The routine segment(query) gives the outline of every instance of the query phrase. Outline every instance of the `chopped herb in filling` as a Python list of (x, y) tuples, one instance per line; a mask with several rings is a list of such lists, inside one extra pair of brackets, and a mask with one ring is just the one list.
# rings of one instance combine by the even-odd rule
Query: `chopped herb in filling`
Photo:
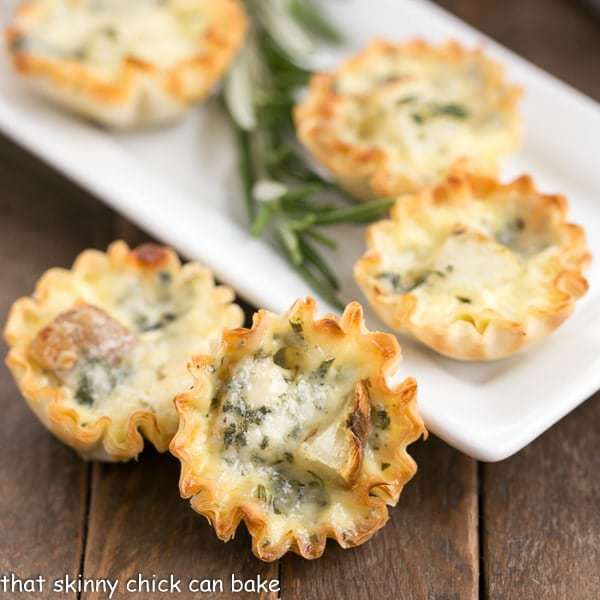
[(420, 125), (429, 119), (443, 116), (458, 119), (464, 119), (470, 117), (470, 112), (464, 105), (456, 103), (441, 104), (437, 103), (431, 103), (426, 105), (418, 112), (413, 113), (412, 117), (415, 122)]
[(496, 234), (496, 241), (505, 246), (512, 247), (516, 244), (519, 234), (525, 229), (526, 223), (522, 217), (517, 217), (512, 219), (505, 224), (503, 229)]
[(394, 293), (405, 294), (414, 290), (423, 284), (433, 275), (440, 277), (446, 277), (445, 273), (436, 270), (419, 274), (405, 275), (399, 273), (386, 271), (380, 273), (376, 275), (376, 279), (388, 285)]
[(172, 312), (165, 312), (160, 316), (158, 320), (151, 321), (147, 315), (138, 315), (135, 320), (137, 328), (141, 332), (146, 332), (158, 330), (169, 324), (177, 319), (177, 315)]
[(128, 370), (124, 365), (115, 366), (101, 360), (89, 358), (85, 358), (80, 361), (71, 377), (75, 378), (74, 389), (74, 398), (80, 405), (92, 407), (91, 406), (109, 396), (113, 390), (128, 374)]
[(314, 509), (319, 510), (325, 508), (330, 502), (329, 495), (321, 479), (313, 478), (301, 480), (292, 477), (279, 471), (275, 471), (271, 479), (271, 493), (269, 498), (274, 514), (288, 514), (300, 505), (305, 506), (310, 506)]
[(389, 428), (391, 420), (387, 412), (383, 407), (379, 407), (372, 411), (372, 420), (373, 426), (379, 429), (385, 430)]

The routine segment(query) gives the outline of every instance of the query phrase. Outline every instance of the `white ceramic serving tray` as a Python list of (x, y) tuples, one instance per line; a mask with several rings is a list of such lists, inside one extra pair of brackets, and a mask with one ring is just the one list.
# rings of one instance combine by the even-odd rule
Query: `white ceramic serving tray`
[[(176, 247), (185, 256), (201, 260), (214, 269), (218, 277), (255, 305), (278, 311), (286, 310), (296, 298), (312, 292), (267, 243), (249, 237), (245, 225), (244, 205), (237, 176), (236, 155), (228, 127), (215, 101), (197, 109), (184, 121), (168, 129), (132, 134), (109, 133), (63, 113), (23, 90), (1, 58), (0, 63), (0, 129), (161, 240)], [(600, 388), (600, 258), (588, 272), (591, 287), (572, 318), (543, 344), (517, 356), (493, 363), (460, 363), (447, 359), (402, 338), (405, 361), (400, 372), (418, 378), (420, 408), (429, 429), (452, 445), (477, 458), (494, 462), (515, 453)], [(570, 198), (572, 219), (586, 227), (593, 256), (600, 257), (600, 111), (597, 104), (501, 47), (442, 10), (422, 0), (330, 0), (322, 4), (349, 37), (349, 51), (359, 48), (376, 35), (396, 40), (418, 35), (437, 42), (452, 36), (470, 45), (483, 44), (489, 53), (508, 64), (510, 78), (527, 88), (523, 106), (526, 134), (522, 151), (507, 169), (505, 178), (531, 171), (544, 191), (565, 193)], [(352, 264), (363, 251), (363, 229), (354, 227), (332, 229), (341, 246), (334, 257), (343, 285), (343, 299), (363, 298), (352, 280)], [(367, 310), (369, 327), (386, 328)], [(1, 18), (6, 21), (10, 7), (2, 0)]]

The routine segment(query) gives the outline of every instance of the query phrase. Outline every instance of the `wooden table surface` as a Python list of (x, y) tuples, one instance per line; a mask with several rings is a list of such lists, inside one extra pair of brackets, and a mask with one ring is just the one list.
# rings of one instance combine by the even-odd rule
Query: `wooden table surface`
[[(273, 564), (263, 564), (251, 555), (245, 531), (227, 545), (217, 541), (209, 526), (177, 495), (178, 463), (174, 458), (148, 451), (135, 463), (120, 465), (87, 464), (48, 434), (25, 406), (5, 368), (0, 373), (0, 575), (13, 572), (19, 576), (114, 578), (125, 580), (134, 575), (224, 580), (226, 590), (232, 573), (239, 578), (279, 578), (285, 600), (352, 598), (419, 600), (538, 599), (593, 600), (600, 596), (600, 395), (596, 395), (519, 454), (499, 464), (479, 464), (434, 438), (412, 447), (420, 471), (406, 489), (387, 526), (372, 541), (354, 550), (343, 551), (330, 542), (323, 558), (312, 563), (290, 555)], [(50, 265), (69, 265), (76, 254), (88, 246), (103, 248), (117, 236), (135, 244), (145, 236), (98, 201), (4, 138), (0, 138), (0, 315), (5, 315), (11, 301), (30, 292), (35, 281)], [(571, 0), (443, 0), (441, 4), (519, 53), (595, 98), (600, 100), (600, 24)], [(103, 594), (2, 593), (1, 598), (105, 598)], [(241, 598), (245, 595), (225, 593), (195, 597)], [(136, 597), (165, 599), (170, 595), (148, 593)], [(188, 598), (195, 595), (183, 592), (175, 597)], [(134, 597), (122, 592), (113, 597)]]

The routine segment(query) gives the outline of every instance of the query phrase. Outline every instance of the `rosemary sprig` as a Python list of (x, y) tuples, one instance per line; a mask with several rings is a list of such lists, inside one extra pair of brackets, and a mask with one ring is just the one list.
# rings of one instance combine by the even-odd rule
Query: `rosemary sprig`
[(252, 24), (245, 46), (226, 78), (224, 93), (225, 105), (235, 129), (238, 144), (240, 168), (251, 233), (256, 236), (270, 234), (290, 265), (325, 299), (338, 308), (343, 307), (337, 296), (339, 284), (334, 273), (320, 253), (318, 245), (335, 250), (336, 242), (318, 228), (343, 223), (365, 224), (384, 215), (393, 202), (387, 199), (354, 205), (331, 183), (322, 178), (306, 158), (295, 139), (292, 112), (299, 91), (306, 85), (311, 74), (306, 66), (321, 44), (340, 44), (343, 38), (309, 0), (245, 0)]

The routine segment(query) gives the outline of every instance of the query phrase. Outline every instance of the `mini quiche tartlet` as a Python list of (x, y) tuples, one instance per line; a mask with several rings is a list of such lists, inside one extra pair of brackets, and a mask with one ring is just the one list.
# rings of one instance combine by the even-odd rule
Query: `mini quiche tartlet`
[(490, 176), (497, 175), (502, 159), (517, 149), (520, 139), (520, 119), (517, 106), (522, 90), (505, 82), (503, 67), (487, 58), (480, 49), (467, 49), (455, 42), (433, 47), (421, 39), (397, 44), (377, 40), (331, 73), (314, 75), (305, 99), (294, 109), (298, 136), (309, 151), (351, 195), (364, 200), (413, 192), (444, 179), (456, 164), (467, 165), (471, 171)]
[(191, 104), (204, 98), (211, 92), (243, 42), (247, 26), (247, 18), (239, 0), (24, 0), (6, 33), (7, 46), (15, 70), (43, 95), (80, 114), (104, 125), (117, 128), (140, 127), (172, 121), (184, 112)]
[(507, 185), (486, 177), (464, 174), (451, 176), (439, 186), (400, 198), (392, 209), (391, 218), (372, 225), (367, 232), (368, 252), (355, 264), (355, 278), (380, 317), (392, 328), (410, 333), (431, 348), (449, 357), (466, 360), (485, 360), (505, 357), (539, 340), (554, 330), (572, 313), (576, 300), (586, 293), (588, 285), (582, 273), (590, 260), (584, 232), (579, 226), (566, 222), (567, 202), (563, 196), (540, 194), (529, 176), (523, 176)]
[(395, 370), (401, 358), (400, 349), (394, 336), (365, 330), (360, 304), (350, 303), (339, 320), (330, 315), (315, 321), (315, 302), (310, 298), (296, 303), (286, 315), (276, 315), (262, 310), (255, 314), (252, 328), (225, 331), (219, 349), (211, 355), (195, 357), (190, 366), (195, 382), (193, 388), (175, 399), (181, 426), (171, 444), (171, 452), (181, 460), (180, 490), (183, 497), (190, 498), (193, 509), (208, 518), (222, 541), (230, 540), (243, 519), (251, 535), (253, 552), (262, 560), (272, 561), (291, 550), (306, 558), (317, 558), (323, 553), (327, 538), (335, 538), (344, 549), (367, 541), (388, 519), (387, 505), (395, 505), (404, 485), (415, 473), (416, 467), (405, 447), (426, 433), (416, 407), (416, 381), (409, 377), (396, 387), (388, 387), (385, 376)]
[(106, 253), (87, 249), (77, 258), (72, 269), (50, 269), (38, 282), (33, 296), (18, 299), (11, 309), (5, 330), (5, 338), (10, 349), (6, 361), (28, 405), (50, 431), (86, 459), (124, 461), (137, 456), (144, 446), (144, 436), (160, 451), (166, 451), (178, 425), (173, 399), (184, 381), (192, 381), (186, 363), (194, 353), (209, 351), (224, 329), (243, 324), (243, 312), (233, 301), (233, 293), (228, 287), (216, 287), (211, 272), (195, 263), (181, 265), (173, 250), (151, 244), (143, 245), (131, 251), (124, 242), (114, 242)]

